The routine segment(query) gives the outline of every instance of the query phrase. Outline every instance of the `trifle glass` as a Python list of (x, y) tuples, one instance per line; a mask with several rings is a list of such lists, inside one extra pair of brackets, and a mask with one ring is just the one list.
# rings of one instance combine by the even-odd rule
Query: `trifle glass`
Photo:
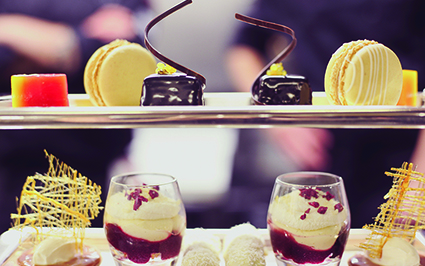
[(133, 173), (115, 176), (111, 180), (104, 213), (104, 228), (111, 252), (117, 265), (168, 265), (178, 257), (181, 247), (182, 240), (186, 227), (186, 215), (177, 181), (174, 177), (162, 174)]
[(339, 265), (348, 238), (351, 220), (348, 203), (342, 178), (333, 174), (318, 172), (295, 172), (281, 175), (276, 178), (268, 210), (267, 221), (271, 243), (278, 265)]

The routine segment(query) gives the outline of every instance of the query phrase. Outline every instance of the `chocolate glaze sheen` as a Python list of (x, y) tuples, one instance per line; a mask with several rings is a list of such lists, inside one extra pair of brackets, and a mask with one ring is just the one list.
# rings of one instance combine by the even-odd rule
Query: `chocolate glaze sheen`
[(340, 234), (332, 247), (326, 250), (316, 250), (308, 246), (301, 244), (299, 244), (289, 232), (273, 225), (269, 219), (268, 223), (270, 235), (270, 240), (272, 244), (273, 250), (277, 257), (281, 257), (282, 259), (295, 261), (295, 263), (304, 264), (308, 263), (312, 264), (316, 264), (321, 263), (327, 259), (330, 258), (342, 257), (349, 234), (349, 230), (346, 228), (342, 228)]
[(146, 106), (169, 105), (204, 105), (203, 96), (203, 85), (199, 80), (192, 76), (188, 76), (182, 73), (166, 75), (155, 74), (150, 75), (144, 79), (143, 94), (141, 101), (141, 105)]
[(260, 78), (258, 86), (253, 87), (252, 91), (255, 102), (267, 105), (312, 105), (312, 91), (306, 77), (295, 75), (287, 75), (283, 76), (277, 75), (265, 75)]
[(106, 223), (105, 225), (106, 237), (110, 245), (111, 245), (116, 249), (126, 254), (130, 261), (141, 264), (146, 263), (151, 259), (152, 255), (160, 254), (162, 260), (166, 260), (174, 258), (178, 256), (180, 251), (182, 240), (182, 234), (171, 235), (167, 238), (163, 240), (154, 242), (131, 236), (122, 231), (121, 227), (115, 224)]

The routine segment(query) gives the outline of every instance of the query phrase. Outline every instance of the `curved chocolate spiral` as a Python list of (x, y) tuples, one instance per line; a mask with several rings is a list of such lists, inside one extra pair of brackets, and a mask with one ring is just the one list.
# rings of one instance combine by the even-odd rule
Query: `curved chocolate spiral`
[[(295, 36), (295, 32), (290, 28), (286, 26), (254, 18), (237, 13), (236, 12), (235, 18), (243, 22), (256, 26), (262, 27), (268, 29), (279, 31), (291, 35), (292, 39), (288, 46), (287, 46), (270, 62), (265, 66), (255, 80), (252, 86), (251, 91), (253, 91), (255, 87), (259, 85), (259, 79), (265, 74), (272, 64), (280, 62), (289, 55), (296, 46), (297, 40)], [(257, 104), (262, 104), (261, 102)]]
[(157, 58), (163, 62), (188, 75), (193, 76), (200, 80), (205, 87), (206, 82), (206, 78), (200, 74), (192, 70), (187, 68), (180, 64), (166, 57), (153, 47), (148, 39), (148, 34), (152, 27), (156, 25), (157, 23), (171, 14), (188, 5), (192, 3), (192, 0), (185, 0), (159, 15), (150, 21), (147, 25), (145, 29), (144, 40), (146, 48)]

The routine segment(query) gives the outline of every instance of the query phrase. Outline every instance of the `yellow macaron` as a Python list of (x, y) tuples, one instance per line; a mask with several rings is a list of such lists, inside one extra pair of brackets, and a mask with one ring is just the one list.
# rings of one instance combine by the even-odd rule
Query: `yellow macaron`
[(329, 103), (337, 105), (396, 105), (401, 95), (403, 78), (402, 75), (402, 68), (399, 60), (395, 53), (387, 47), (375, 41), (363, 40), (359, 40), (343, 44), (332, 56), (328, 64), (325, 74), (325, 90)]
[(143, 81), (146, 76), (155, 73), (156, 65), (156, 61), (152, 54), (138, 43), (134, 43), (124, 40), (118, 39), (97, 49), (87, 62), (84, 74), (84, 85), (86, 93), (88, 94), (93, 105), (98, 106), (139, 106), (142, 93)]

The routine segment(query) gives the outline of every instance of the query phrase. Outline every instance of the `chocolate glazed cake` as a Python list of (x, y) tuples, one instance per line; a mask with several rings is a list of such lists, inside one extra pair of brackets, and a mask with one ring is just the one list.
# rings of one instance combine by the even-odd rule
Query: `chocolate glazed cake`
[(170, 105), (204, 105), (203, 95), (203, 91), (205, 87), (206, 81), (205, 77), (173, 61), (159, 53), (151, 44), (148, 39), (148, 34), (151, 28), (161, 20), (192, 2), (191, 0), (186, 0), (168, 10), (154, 18), (145, 28), (145, 43), (146, 47), (156, 58), (182, 73), (164, 73), (160, 71), (159, 73), (150, 75), (144, 79), (143, 91), (141, 101), (141, 106)]
[(269, 75), (268, 72), (273, 65), (280, 62), (289, 55), (291, 51), (295, 48), (297, 40), (296, 40), (294, 31), (288, 27), (281, 25), (253, 18), (236, 13), (235, 18), (239, 20), (250, 24), (268, 29), (279, 31), (290, 35), (292, 39), (288, 46), (267, 65), (263, 69), (257, 77), (252, 86), (251, 93), (255, 104), (260, 105), (312, 105), (312, 90), (306, 77), (295, 75), (288, 75), (285, 73), (280, 74), (276, 73)]

